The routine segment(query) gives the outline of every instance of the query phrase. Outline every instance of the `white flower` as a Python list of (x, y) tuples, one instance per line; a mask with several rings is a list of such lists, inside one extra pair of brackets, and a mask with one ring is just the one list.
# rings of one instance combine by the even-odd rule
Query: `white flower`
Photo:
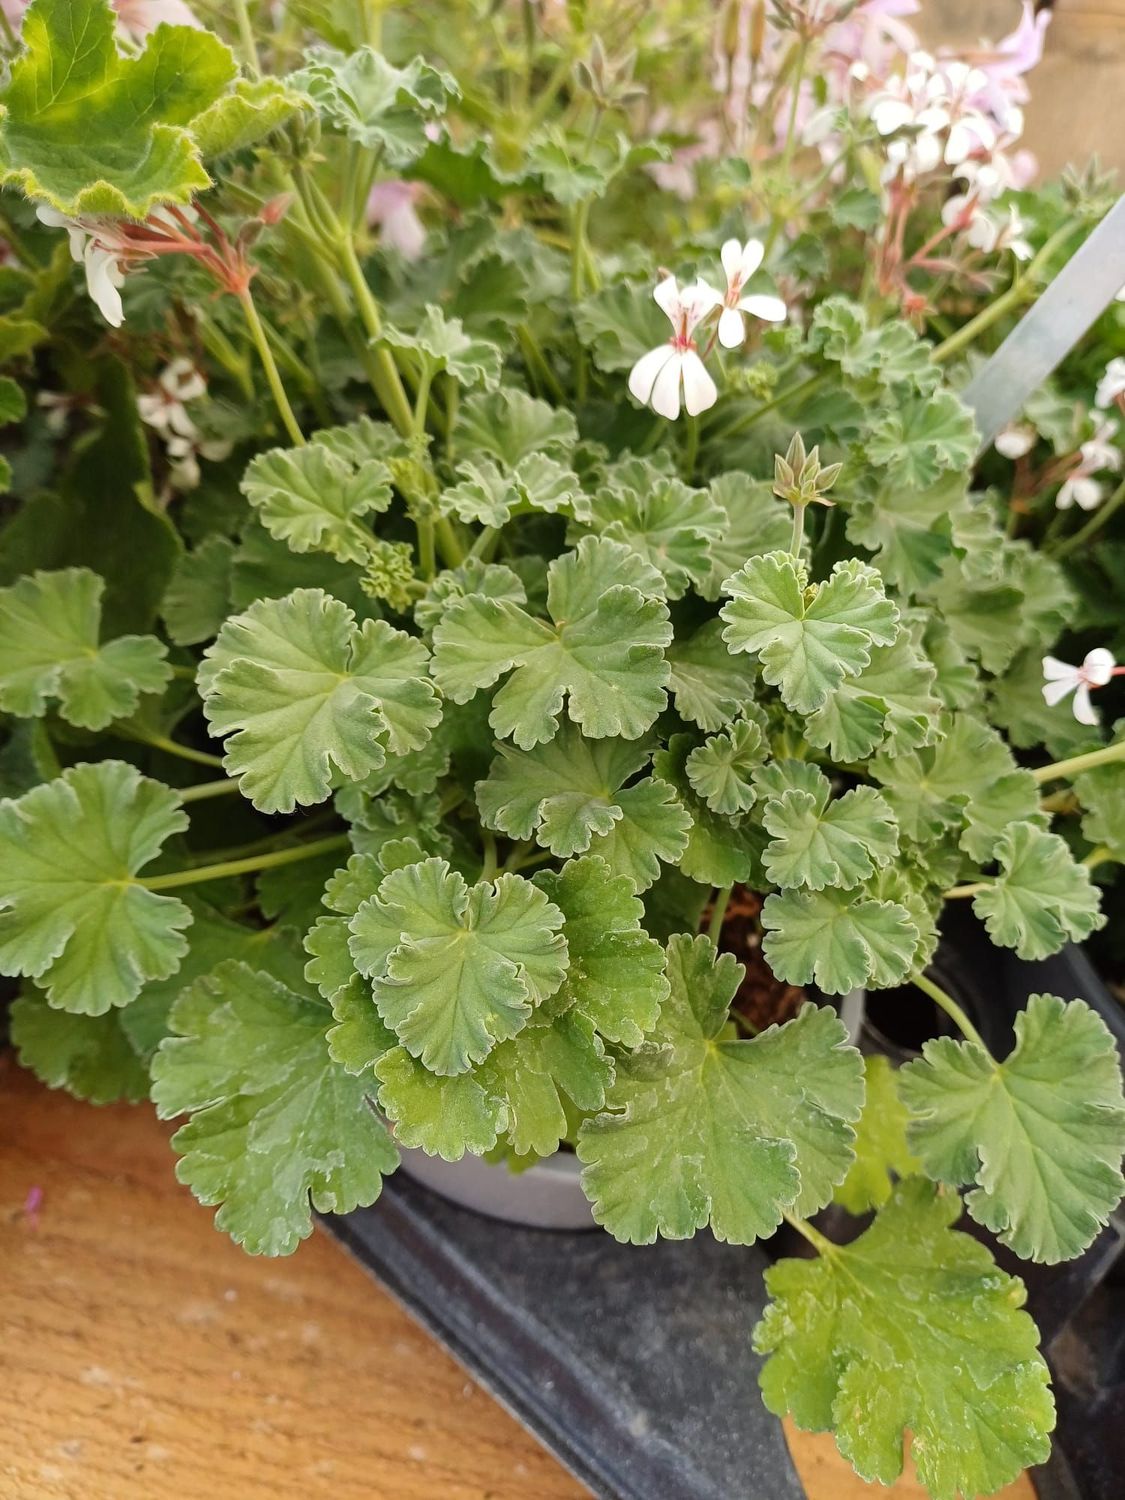
[(667, 276), (654, 290), (654, 299), (672, 323), (673, 335), (666, 343), (644, 354), (633, 366), (627, 386), (637, 400), (670, 420), (675, 420), (680, 413), (682, 391), (683, 405), (689, 414), (695, 415), (711, 407), (717, 399), (717, 388), (699, 356), (693, 336), (696, 326), (716, 307), (722, 305), (723, 297), (703, 279), (681, 291), (675, 277)]
[(1108, 407), (1119, 397), (1125, 393), (1125, 357), (1115, 357), (1109, 361), (1103, 375), (1098, 384), (1095, 397), (1095, 406), (1102, 408)]
[(1015, 424), (1009, 424), (998, 433), (995, 439), (995, 448), (1006, 458), (1013, 460), (1021, 458), (1031, 451), (1037, 440), (1036, 430), (1031, 426)]
[(170, 481), (174, 489), (189, 490), (199, 486), (201, 475), (198, 459), (219, 460), (228, 456), (233, 446), (228, 440), (205, 440), (186, 409), (186, 403), (206, 394), (206, 381), (190, 359), (181, 356), (170, 362), (159, 375), (156, 389), (137, 396), (137, 407), (142, 420), (161, 435), (170, 464)]
[(1076, 472), (1064, 481), (1056, 497), (1056, 509), (1065, 511), (1075, 505), (1085, 511), (1091, 511), (1097, 508), (1104, 497), (1104, 488), (1101, 482), (1086, 473)]
[(114, 246), (99, 239), (100, 226), (95, 221), (74, 219), (46, 205), (37, 205), (36, 214), (40, 221), (49, 227), (67, 229), (71, 256), (75, 262), (84, 264), (88, 293), (107, 322), (115, 328), (120, 327), (124, 319), (120, 290), (125, 278), (119, 252)]
[(1081, 444), (1079, 451), (1079, 463), (1061, 486), (1055, 501), (1058, 510), (1065, 510), (1076, 504), (1082, 509), (1088, 511), (1095, 509), (1104, 497), (1104, 486), (1092, 476), (1099, 472), (1109, 470), (1116, 472), (1120, 469), (1122, 461), (1121, 450), (1112, 443), (1117, 431), (1117, 423), (1109, 419), (1098, 426), (1092, 438)]
[(1106, 648), (1095, 648), (1088, 653), (1080, 666), (1075, 667), (1052, 656), (1045, 656), (1042, 661), (1044, 679), (1043, 696), (1048, 705), (1054, 706), (1072, 692), (1074, 693), (1073, 710), (1076, 720), (1087, 725), (1099, 724), (1099, 715), (1091, 703), (1090, 688), (1104, 686), (1115, 674), (1115, 659)]
[(721, 259), (727, 282), (718, 328), (718, 338), (724, 348), (737, 348), (745, 338), (744, 313), (771, 322), (784, 321), (787, 311), (785, 303), (779, 297), (768, 295), (743, 295), (743, 287), (763, 261), (764, 247), (758, 239), (748, 240), (744, 245), (732, 238), (724, 243), (721, 249)]

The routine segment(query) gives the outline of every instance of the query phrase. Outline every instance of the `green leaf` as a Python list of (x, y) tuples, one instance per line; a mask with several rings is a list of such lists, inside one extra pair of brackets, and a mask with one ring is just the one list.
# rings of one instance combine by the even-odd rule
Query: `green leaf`
[[(1125, 767), (1119, 762), (1096, 768), (1074, 779), (1073, 787), (1085, 810), (1082, 826), (1083, 836), (1095, 846), (1105, 845), (1117, 861), (1125, 863)], [(1125, 730), (1125, 725), (1117, 725), (1117, 731)]]
[(510, 671), (511, 677), (494, 696), (490, 722), (496, 732), (526, 750), (555, 737), (565, 702), (568, 717), (590, 737), (640, 738), (665, 706), (669, 668), (662, 652), (673, 636), (666, 605), (633, 587), (608, 582), (626, 549), (618, 544), (586, 536), (573, 551), (553, 560), (548, 569), (547, 609), (553, 624), (534, 618), (516, 603), (474, 595), (453, 603), (434, 631), (433, 676), (444, 693), (460, 704)]
[(851, 890), (890, 862), (898, 852), (898, 826), (887, 800), (872, 787), (859, 786), (830, 801), (831, 787), (827, 777), (820, 776), (815, 792), (791, 790), (767, 802), (761, 820), (772, 839), (762, 858), (770, 880), (783, 888), (803, 886), (817, 892), (828, 886)]
[(940, 390), (924, 396), (914, 398), (885, 415), (871, 427), (865, 444), (868, 460), (885, 471), (889, 482), (920, 490), (934, 484), (945, 471), (965, 472), (971, 466), (978, 446), (978, 437), (972, 413), (952, 391)]
[(58, 700), (60, 714), (69, 722), (86, 729), (104, 729), (113, 719), (126, 717), (135, 711), (142, 694), (162, 691), (172, 677), (164, 646), (154, 636), (123, 636), (99, 646), (104, 581), (88, 569), (71, 568), (57, 572), (39, 571), (0, 591), (0, 709), (24, 717), (43, 717), (52, 699)]
[(666, 748), (656, 752), (653, 758), (654, 769), (658, 777), (672, 787), (691, 817), (687, 845), (679, 859), (680, 871), (689, 878), (709, 886), (724, 886), (741, 883), (759, 886), (765, 878), (759, 860), (765, 837), (742, 817), (715, 813), (695, 792), (687, 773), (687, 763), (696, 741), (691, 734), (679, 734), (671, 737)]
[(900, 984), (911, 970), (920, 934), (904, 906), (897, 902), (871, 899), (834, 889), (816, 892), (790, 891), (770, 895), (762, 907), (761, 922), (766, 934), (762, 949), (774, 974), (787, 983), (802, 985), (814, 982), (825, 994), (842, 994), (862, 986), (888, 987)]
[(5, 873), (0, 905), (0, 971), (39, 980), (52, 1007), (94, 1016), (133, 1001), (146, 981), (165, 978), (176, 972), (188, 946), (182, 932), (192, 918), (182, 901), (148, 891), (134, 878), (188, 822), (176, 793), (118, 760), (78, 765), (16, 799), (0, 801), (0, 865)]
[(903, 1067), (900, 1084), (902, 1099), (914, 1117), (909, 1129), (910, 1144), (930, 1177), (959, 1186), (976, 1184), (965, 1200), (969, 1213), (1022, 1257), (1051, 1264), (1077, 1256), (1090, 1245), (1125, 1191), (1120, 1165), (1125, 1148), (1125, 1099), (1116, 1044), (1104, 1021), (1081, 1000), (1065, 1003), (1053, 995), (1035, 994), (1015, 1020), (1016, 1044), (1006, 1061), (996, 1062), (980, 1043), (941, 1038), (924, 1043), (922, 1058)]
[(27, 399), (20, 385), (9, 376), (0, 376), (0, 425), (7, 425), (21, 420), (27, 415)]
[(603, 372), (613, 373), (630, 369), (642, 355), (666, 341), (668, 327), (666, 318), (654, 302), (649, 284), (620, 283), (605, 288), (575, 304), (573, 310), (575, 329), (580, 342), (592, 352), (594, 364)]
[(153, 1098), (161, 1118), (192, 1114), (171, 1140), (181, 1159), (176, 1174), (204, 1204), (221, 1204), (214, 1223), (252, 1254), (290, 1254), (312, 1231), (312, 1212), (347, 1212), (376, 1201), (384, 1176), (398, 1165), (398, 1152), (372, 1108), (372, 1084), (352, 1077), (330, 1058), (325, 1037), (326, 1009), (264, 973), (230, 961), (186, 989), (173, 1008), (170, 1021), (177, 1035), (164, 1040), (152, 1064)]
[(402, 169), (423, 154), (427, 146), (426, 123), (444, 112), (448, 102), (460, 94), (455, 80), (416, 57), (404, 68), (396, 68), (370, 46), (364, 46), (348, 55), (326, 51), (316, 54), (308, 66), (286, 79), (287, 85), (310, 96), (327, 126), (359, 145), (378, 152), (388, 168)]
[(649, 776), (625, 786), (649, 761), (649, 752), (644, 746), (616, 739), (590, 741), (571, 725), (564, 725), (553, 741), (527, 752), (500, 743), (488, 777), (476, 784), (476, 798), (483, 822), (517, 840), (534, 839), (561, 859), (589, 851), (605, 860), (615, 875), (625, 875), (635, 891), (646, 889), (658, 876), (661, 859), (674, 865), (685, 848), (690, 820), (667, 783)]
[(721, 621), (715, 619), (708, 621), (690, 636), (678, 635), (666, 653), (671, 672), (669, 686), (681, 717), (708, 731), (723, 729), (734, 719), (751, 710), (756, 676), (754, 667), (745, 657), (733, 657), (723, 641)]
[(458, 482), (442, 491), (441, 504), (465, 522), (477, 522), (492, 527), (502, 527), (516, 514), (531, 511), (576, 515), (588, 520), (591, 507), (574, 472), (547, 455), (531, 454), (508, 473), (487, 457), (465, 462), (457, 466)]
[(859, 498), (850, 508), (846, 527), (849, 540), (872, 551), (881, 574), (890, 583), (910, 594), (934, 585), (941, 576), (943, 562), (954, 551), (949, 521), (952, 509), (965, 505), (967, 490), (967, 470), (943, 474), (934, 485), (922, 490), (898, 484), (881, 484), (876, 496)]
[(205, 655), (198, 674), (205, 715), (215, 736), (228, 735), (223, 764), (260, 812), (276, 812), (324, 801), (339, 778), (357, 782), (384, 763), (386, 746), (397, 752), (422, 747), (441, 714), (426, 669), (428, 654), (421, 642), (379, 620), (358, 624), (350, 608), (318, 589), (302, 589), (279, 600), (263, 600), (228, 621)]
[(790, 507), (773, 495), (771, 481), (752, 479), (750, 475), (739, 471), (728, 471), (712, 480), (709, 488), (712, 499), (725, 516), (719, 536), (711, 545), (711, 570), (708, 578), (697, 590), (705, 597), (714, 601), (720, 597), (725, 580), (751, 558), (782, 549), (789, 544), (792, 528)]
[(935, 668), (915, 646), (911, 632), (902, 626), (891, 645), (873, 645), (868, 665), (839, 684), (821, 708), (805, 720), (804, 735), (811, 745), (828, 750), (835, 761), (850, 762), (866, 759), (872, 752), (885, 747), (887, 755), (894, 755), (932, 743), (942, 703), (935, 695)]
[(183, 553), (178, 560), (162, 601), (161, 612), (170, 638), (178, 645), (191, 645), (215, 638), (230, 610), (231, 574), (235, 545), (228, 537), (212, 534), (203, 539), (192, 551)]
[(463, 402), (460, 408), (456, 429), (458, 447), (471, 448), (490, 455), (506, 468), (514, 469), (526, 458), (538, 453), (561, 460), (568, 458), (578, 440), (577, 424), (571, 413), (534, 398), (517, 388), (507, 387), (488, 394), (476, 393)]
[(940, 371), (933, 362), (930, 345), (921, 339), (903, 322), (890, 322), (868, 329), (866, 312), (860, 305), (843, 296), (832, 296), (820, 303), (814, 312), (809, 332), (809, 345), (826, 360), (839, 366), (841, 374), (861, 391), (873, 395), (878, 391), (902, 393), (915, 390), (925, 395), (933, 391), (940, 382)]
[(665, 955), (661, 945), (641, 928), (644, 910), (625, 876), (615, 875), (604, 860), (592, 855), (566, 863), (561, 872), (541, 872), (534, 881), (564, 915), (563, 933), (568, 949), (570, 967), (554, 1004), (586, 1017), (605, 1039), (630, 1048), (637, 1047), (654, 1026), (670, 985), (664, 975)]
[(457, 1074), (485, 1058), (495, 1044), (517, 1034), (527, 1023), (534, 1008), (557, 991), (566, 977), (567, 945), (560, 931), (564, 915), (535, 887), (514, 873), (470, 887), (443, 859), (433, 858), (391, 872), (350, 921), (350, 949), (357, 968), (370, 979), (377, 1009), (407, 1050), (435, 1074)]
[(1080, 942), (1107, 923), (1099, 907), (1099, 896), (1086, 867), (1075, 861), (1064, 839), (1027, 823), (1011, 824), (994, 845), (993, 856), (1000, 864), (1000, 874), (973, 898), (974, 910), (984, 921), (988, 933), (997, 944), (1013, 948), (1022, 959), (1040, 959), (1060, 950), (1067, 941)]
[(913, 1455), (919, 1478), (934, 1500), (990, 1494), (1048, 1456), (1054, 1416), (1047, 1368), (1037, 1349), (1038, 1331), (1023, 1307), (1023, 1283), (999, 1271), (986, 1247), (951, 1229), (961, 1210), (957, 1194), (938, 1192), (922, 1178), (901, 1183), (870, 1228), (853, 1242), (815, 1260), (782, 1260), (765, 1272), (772, 1301), (753, 1335), (756, 1350), (767, 1357), (761, 1380), (764, 1403), (777, 1416), (789, 1415), (805, 1430), (834, 1430), (838, 1447), (863, 1478), (891, 1485), (902, 1472), (906, 1431), (913, 1433)]
[(100, 1015), (72, 1014), (54, 1009), (40, 993), (28, 993), (15, 1000), (10, 1008), (11, 1040), (18, 1050), (20, 1063), (51, 1088), (63, 1088), (76, 1097), (99, 1105), (123, 1099), (133, 1103), (148, 1098), (149, 1072), (120, 1025), (120, 1010)]
[(722, 814), (736, 814), (748, 811), (756, 801), (757, 792), (750, 778), (752, 772), (765, 758), (768, 748), (759, 724), (748, 721), (736, 721), (728, 730), (710, 737), (687, 756), (685, 771), (691, 786), (713, 811)]
[(879, 576), (854, 558), (836, 564), (827, 582), (810, 586), (804, 565), (786, 553), (776, 552), (752, 560), (725, 582), (724, 591), (732, 597), (720, 612), (726, 624), (723, 634), (731, 651), (757, 654), (766, 682), (779, 687), (785, 705), (802, 714), (818, 710), (846, 677), (858, 675), (869, 663), (873, 645), (889, 645), (895, 640), (898, 613), (893, 603), (884, 597)]
[(897, 1083), (899, 1075), (886, 1057), (878, 1054), (864, 1056), (866, 1090), (863, 1112), (856, 1126), (855, 1160), (846, 1177), (834, 1193), (834, 1201), (856, 1216), (883, 1206), (891, 1196), (895, 1177), (904, 1178), (920, 1171), (921, 1166), (907, 1144), (908, 1112), (902, 1101)]
[(470, 556), (459, 567), (440, 571), (415, 607), (415, 620), (421, 630), (431, 632), (444, 616), (447, 606), (455, 600), (478, 594), (497, 599), (508, 599), (519, 604), (527, 603), (526, 589), (519, 576), (509, 567), (499, 564), (486, 564)]
[(654, 1033), (639, 1051), (620, 1060), (617, 1080), (607, 1099), (607, 1112), (582, 1124), (576, 1151), (584, 1164), (583, 1183), (596, 1217), (618, 1240), (646, 1244), (658, 1237), (687, 1238), (708, 1223), (718, 1239), (747, 1244), (773, 1231), (788, 1206), (807, 1214), (824, 1205), (852, 1162), (852, 1124), (859, 1116), (862, 1103), (862, 1064), (834, 1010), (807, 1005), (794, 1020), (750, 1040), (719, 1040), (743, 970), (730, 954), (718, 956), (708, 937), (676, 936), (668, 944), (668, 975), (671, 986)]
[(466, 333), (461, 318), (447, 318), (438, 306), (428, 305), (418, 328), (412, 334), (390, 326), (385, 326), (379, 337), (380, 343), (397, 350), (405, 350), (412, 354), (431, 372), (445, 371), (463, 387), (481, 386), (486, 392), (498, 388), (503, 362), (503, 353), (495, 343)]
[(298, 449), (273, 449), (253, 458), (239, 487), (271, 535), (285, 542), (295, 552), (325, 551), (343, 562), (365, 562), (371, 552), (372, 534), (361, 518), (387, 509), (392, 499), (389, 468), (381, 460), (371, 457), (355, 467), (323, 444), (314, 441)]
[(114, 41), (115, 13), (106, 0), (34, 0), (24, 16), (21, 51), (13, 62), (0, 127), (0, 183), (18, 185), (27, 195), (69, 215), (90, 214), (144, 218), (158, 203), (189, 203), (193, 194), (211, 184), (188, 126), (224, 92), (237, 71), (231, 53), (212, 33), (190, 27), (161, 25), (149, 35), (139, 56), (120, 57)]
[(192, 122), (191, 133), (198, 151), (204, 159), (226, 155), (256, 144), (299, 112), (308, 108), (307, 100), (275, 78), (239, 79), (235, 81), (233, 88), (196, 116)]

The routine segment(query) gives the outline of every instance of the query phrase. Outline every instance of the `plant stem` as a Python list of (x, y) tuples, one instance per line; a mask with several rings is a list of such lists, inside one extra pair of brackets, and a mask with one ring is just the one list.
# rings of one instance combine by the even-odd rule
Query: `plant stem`
[(201, 883), (258, 871), (301, 861), (349, 845), (347, 834), (339, 834), (312, 841), (306, 844), (246, 858), (228, 860), (187, 870), (176, 871), (135, 881), (148, 890), (174, 889), (186, 885)]
[(697, 417), (688, 414), (686, 420), (686, 439), (683, 462), (683, 478), (690, 486), (694, 476), (699, 446), (699, 422)]
[(955, 1023), (966, 1039), (982, 1047), (987, 1054), (988, 1050), (982, 1038), (962, 1008), (943, 990), (918, 969), (911, 974), (911, 981), (933, 1000)]
[(238, 791), (238, 783), (236, 779), (225, 778), (217, 781), (196, 784), (186, 788), (178, 789), (181, 800), (185, 803), (204, 800)]
[(239, 32), (241, 47), (245, 64), (254, 77), (260, 76), (260, 61), (246, 0), (232, 0)]
[(804, 524), (807, 506), (803, 504), (794, 504), (793, 509), (793, 526), (789, 551), (795, 560), (799, 560), (803, 544)]
[(1065, 558), (1081, 547), (1102, 528), (1110, 518), (1125, 502), (1125, 480), (1123, 480), (1104, 503), (1097, 508), (1093, 514), (1078, 531), (1053, 546), (1047, 545), (1045, 549), (1057, 559)]
[(198, 764), (221, 769), (223, 765), (222, 758), (209, 753), (196, 750), (190, 747), (181, 745), (166, 736), (146, 733), (142, 731), (127, 731), (127, 736), (136, 742), (148, 745), (182, 759)]
[[(397, 365), (386, 346), (382, 346), (373, 351), (379, 378), (377, 391), (391, 421), (402, 436), (410, 436), (413, 431), (413, 416)], [(351, 235), (344, 235), (340, 241), (340, 254), (343, 273), (355, 297), (361, 319), (370, 341), (380, 338), (382, 326), (377, 303), (364, 275)]]
[(803, 378), (799, 381), (785, 388), (767, 402), (739, 417), (731, 424), (714, 435), (715, 440), (720, 441), (739, 434), (769, 412), (783, 405), (796, 396), (809, 393), (827, 379), (827, 375), (821, 372)]
[(251, 335), (260, 358), (275, 404), (290, 438), (294, 445), (300, 447), (305, 445), (305, 439), (291, 407), (270, 346), (248, 286), (239, 296)]
[(497, 847), (495, 837), (491, 830), (484, 828), (481, 835), (482, 839), (483, 855), (480, 877), (481, 881), (490, 880), (495, 876), (498, 866)]
[(1082, 864), (1090, 870), (1101, 864), (1117, 858), (1107, 845), (1099, 845), (1090, 851), (1082, 860)]
[[(785, 139), (778, 167), (778, 174), (784, 182), (787, 177), (796, 139), (796, 123), (799, 106), (801, 89), (808, 52), (808, 39), (801, 37), (791, 84), (791, 98)], [(788, 206), (787, 202), (778, 205), (773, 212), (764, 250), (763, 258), (767, 258), (780, 232)]]
[(1089, 752), (1033, 770), (1032, 774), (1038, 784), (1051, 780), (1069, 778), (1098, 767), (1125, 759), (1125, 739), (1094, 751)]
[(943, 899), (955, 899), (971, 897), (988, 888), (992, 883), (986, 880), (956, 886), (948, 889), (943, 894)]
[(708, 928), (708, 935), (717, 947), (717, 940), (722, 928), (723, 923), (732, 892), (732, 886), (728, 885), (717, 889)]
[(838, 1247), (823, 1235), (805, 1220), (794, 1214), (783, 1210), (783, 1219), (816, 1249), (819, 1254), (827, 1256), (833, 1254)]

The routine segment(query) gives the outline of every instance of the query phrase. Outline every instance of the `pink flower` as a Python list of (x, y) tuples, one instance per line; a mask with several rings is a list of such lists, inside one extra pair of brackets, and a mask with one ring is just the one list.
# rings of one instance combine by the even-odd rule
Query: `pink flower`
[(162, 23), (185, 26), (203, 30), (201, 23), (183, 0), (113, 0), (114, 9), (117, 13), (119, 31), (133, 41), (142, 41)]
[(1097, 725), (1101, 718), (1091, 702), (1090, 689), (1106, 685), (1117, 672), (1114, 656), (1106, 648), (1095, 648), (1088, 653), (1080, 666), (1075, 667), (1052, 656), (1045, 656), (1042, 661), (1045, 682), (1042, 691), (1045, 700), (1050, 707), (1059, 704), (1069, 693), (1074, 692), (1073, 713), (1078, 722), (1087, 725)]
[(389, 179), (375, 184), (370, 193), (367, 204), (367, 221), (381, 228), (381, 241), (386, 247), (397, 251), (409, 262), (420, 258), (425, 244), (426, 230), (415, 209), (414, 205), (421, 191), (420, 184), (394, 179)]
[(653, 296), (673, 326), (673, 335), (666, 343), (646, 353), (634, 364), (627, 385), (635, 399), (672, 421), (679, 417), (681, 406), (681, 393), (684, 409), (693, 416), (711, 407), (717, 399), (717, 389), (698, 352), (693, 335), (698, 324), (723, 302), (722, 295), (702, 279), (681, 291), (674, 276), (667, 276), (655, 289)]

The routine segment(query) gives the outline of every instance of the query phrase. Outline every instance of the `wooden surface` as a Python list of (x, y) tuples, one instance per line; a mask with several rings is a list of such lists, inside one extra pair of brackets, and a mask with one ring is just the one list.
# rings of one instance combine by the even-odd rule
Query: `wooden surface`
[[(174, 1179), (167, 1134), (147, 1108), (94, 1109), (42, 1088), (0, 1054), (0, 1263), (2, 1279), (0, 1398), (0, 1495), (7, 1500), (581, 1500), (587, 1493), (324, 1235), (317, 1233), (288, 1261), (253, 1260), (231, 1245)], [(888, 1491), (860, 1483), (827, 1437), (788, 1433), (810, 1500), (919, 1500), (922, 1491), (908, 1480)], [(1007, 1500), (1035, 1500), (1025, 1479), (1002, 1493)], [(755, 1492), (750, 1478), (745, 1500), (773, 1500)], [(26, 1208), (33, 1188), (42, 1193), (38, 1208)]]

